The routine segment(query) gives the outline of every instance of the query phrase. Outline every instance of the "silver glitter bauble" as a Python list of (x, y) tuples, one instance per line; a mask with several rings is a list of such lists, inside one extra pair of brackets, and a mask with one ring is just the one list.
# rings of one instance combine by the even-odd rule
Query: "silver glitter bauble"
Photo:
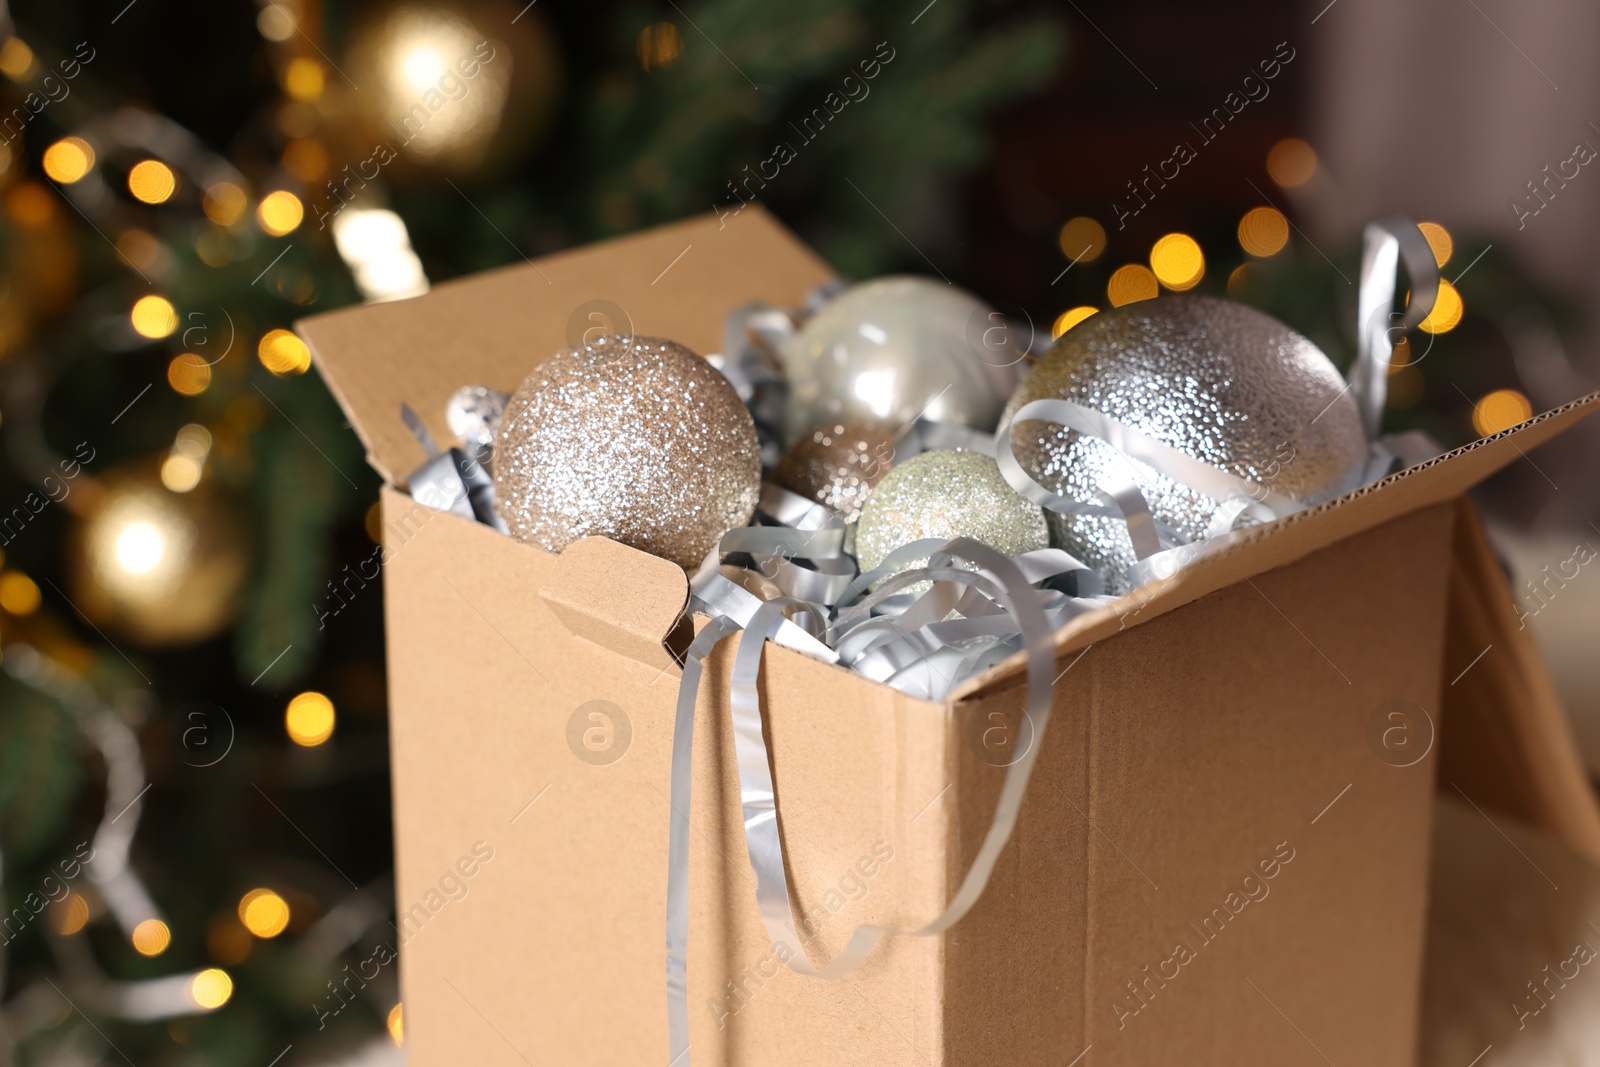
[(890, 470), (894, 454), (892, 434), (870, 426), (838, 424), (818, 427), (793, 445), (783, 456), (776, 468), (773, 478), (783, 487), (822, 504), (848, 522), (856, 520), (873, 486)]
[(508, 399), (505, 394), (483, 386), (468, 385), (457, 390), (449, 399), (446, 406), (446, 421), (450, 430), (468, 451), (473, 453), (492, 446)]
[[(1048, 546), (1048, 530), (1041, 509), (1016, 493), (1005, 481), (993, 459), (978, 452), (936, 450), (919, 454), (892, 469), (874, 488), (863, 509), (855, 532), (855, 552), (862, 572), (876, 568), (892, 550), (917, 539), (971, 537), (1011, 557)], [(925, 561), (911, 561), (903, 569), (922, 566)]]
[(784, 361), (789, 391), (785, 416), (785, 443), (793, 443), (817, 426), (850, 423), (902, 427), (921, 415), (934, 421), (951, 422), (990, 432), (1016, 381), (1021, 355), (1012, 348), (993, 308), (952, 285), (919, 277), (888, 277), (854, 286), (813, 314), (786, 347)]
[[(1354, 401), (1335, 367), (1312, 342), (1265, 313), (1230, 301), (1200, 296), (1172, 296), (1131, 304), (1093, 316), (1067, 332), (1029, 374), (1007, 406), (1002, 425), (1025, 403), (1048, 398), (1068, 400), (1112, 417), (1183, 453), (1304, 503), (1337, 490), (1367, 457), (1368, 448)], [(1111, 445), (1058, 426), (1030, 420), (1014, 427), (1011, 444), (1021, 465), (1039, 483), (1064, 497), (1091, 502), (1104, 475), (1128, 470)], [(1053, 541), (1101, 573), (1111, 594), (1129, 591), (1128, 570), (1136, 562), (1125, 524), (1118, 518), (1049, 514)], [(1157, 519), (1196, 539), (1204, 537), (1218, 503), (1134, 460), (1139, 485)]]
[(702, 358), (675, 342), (655, 338), (612, 336), (552, 356), (529, 375), (508, 402), (496, 442), (495, 484), (498, 510), (514, 537), (556, 552), (584, 536), (603, 535), (690, 568), (700, 563), (725, 531), (748, 524), (759, 496), (760, 464), (755, 425), (731, 384)]

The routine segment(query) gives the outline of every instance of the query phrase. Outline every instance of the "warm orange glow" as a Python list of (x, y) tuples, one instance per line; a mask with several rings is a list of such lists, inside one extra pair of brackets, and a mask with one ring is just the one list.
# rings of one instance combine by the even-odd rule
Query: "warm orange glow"
[(1443, 267), (1453, 255), (1453, 239), (1444, 226), (1433, 222), (1422, 222), (1417, 225), (1430, 247), (1438, 266)]
[(210, 1010), (221, 1007), (230, 999), (233, 989), (232, 980), (226, 972), (217, 968), (209, 968), (197, 974), (190, 982), (189, 991), (192, 1001), (199, 1007)]
[(1081, 216), (1070, 219), (1061, 229), (1058, 236), (1059, 245), (1064, 255), (1075, 262), (1092, 262), (1102, 254), (1106, 246), (1107, 236), (1103, 227), (1095, 219)]
[(310, 366), (310, 354), (307, 345), (289, 330), (273, 329), (263, 336), (258, 345), (258, 357), (263, 366), (276, 375), (281, 377), (304, 373)]
[(403, 1015), (402, 1004), (398, 1003), (390, 1011), (387, 1018), (387, 1029), (392, 1039), (397, 1046), (402, 1046), (404, 1038)]
[(283, 897), (270, 889), (259, 888), (250, 891), (241, 900), (238, 907), (240, 920), (248, 931), (257, 938), (268, 939), (278, 936), (287, 928), (290, 918), (290, 909)]
[(147, 204), (162, 204), (171, 197), (176, 188), (176, 177), (172, 170), (162, 162), (153, 159), (141, 161), (131, 169), (128, 176), (128, 188), (135, 198)]
[(262, 230), (272, 236), (283, 236), (295, 230), (303, 220), (304, 210), (300, 200), (294, 194), (284, 190), (277, 190), (264, 197), (257, 208), (257, 218)]
[(95, 161), (94, 149), (83, 138), (68, 136), (47, 147), (42, 157), (43, 169), (52, 180), (65, 184), (76, 182), (88, 174)]
[(323, 694), (311, 690), (298, 695), (289, 702), (285, 715), (285, 728), (291, 740), (304, 747), (315, 747), (327, 741), (334, 731), (336, 717), (333, 703)]
[(162, 297), (154, 295), (148, 295), (137, 300), (130, 312), (130, 320), (134, 330), (142, 336), (153, 340), (167, 337), (177, 329), (178, 317), (175, 309), (171, 302)]
[(1482, 436), (1488, 436), (1504, 431), (1525, 421), (1532, 416), (1532, 405), (1526, 396), (1514, 389), (1501, 389), (1492, 392), (1480, 399), (1474, 407), (1472, 419), (1475, 430)]
[(1432, 334), (1441, 334), (1450, 331), (1459, 324), (1464, 314), (1464, 305), (1459, 293), (1451, 283), (1441, 279), (1434, 305), (1428, 315), (1419, 325), (1420, 330)]
[(681, 52), (681, 41), (677, 28), (673, 23), (664, 21), (643, 27), (636, 40), (636, 50), (642, 69), (646, 71), (666, 67), (672, 64)]
[(1203, 254), (1199, 244), (1190, 236), (1180, 233), (1166, 235), (1157, 240), (1151, 251), (1150, 260), (1152, 271), (1161, 284), (1175, 291), (1183, 291), (1194, 287), (1203, 277), (1205, 266)]
[(1269, 151), (1266, 164), (1269, 175), (1278, 184), (1287, 188), (1302, 186), (1313, 177), (1317, 168), (1317, 155), (1308, 143), (1298, 138), (1286, 138), (1276, 143)]
[(149, 918), (137, 924), (131, 934), (131, 942), (137, 952), (147, 957), (158, 956), (168, 948), (171, 942), (170, 928), (159, 919)]
[(284, 86), (289, 96), (297, 101), (308, 102), (314, 101), (322, 95), (325, 85), (325, 74), (321, 65), (317, 60), (307, 57), (297, 57), (289, 63), (284, 72)]
[(195, 396), (204, 392), (211, 382), (212, 372), (206, 361), (198, 355), (191, 353), (179, 353), (169, 364), (167, 370), (167, 380), (174, 391), (184, 396)]
[(1091, 306), (1078, 306), (1065, 311), (1055, 320), (1052, 330), (1052, 338), (1058, 338), (1077, 324), (1098, 313), (1098, 308)]
[(30, 615), (37, 611), (41, 603), (41, 591), (32, 579), (20, 571), (11, 570), (0, 572), (0, 609), (13, 616), (21, 617)]
[(243, 189), (231, 182), (220, 182), (208, 187), (201, 202), (205, 214), (211, 221), (221, 226), (233, 225), (243, 214), (247, 205), (247, 197)]
[(1242, 218), (1237, 229), (1238, 239), (1243, 250), (1250, 255), (1263, 258), (1274, 255), (1285, 247), (1289, 238), (1289, 227), (1287, 219), (1282, 213), (1271, 207), (1262, 206), (1251, 209)]
[(1127, 264), (1117, 269), (1108, 280), (1107, 297), (1112, 306), (1117, 307), (1141, 300), (1150, 299), (1159, 295), (1159, 284), (1155, 275), (1142, 264)]

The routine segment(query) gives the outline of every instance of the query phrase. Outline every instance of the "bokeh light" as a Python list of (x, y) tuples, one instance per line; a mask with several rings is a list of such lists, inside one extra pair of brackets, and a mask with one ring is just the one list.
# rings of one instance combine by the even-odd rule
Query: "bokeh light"
[(1112, 306), (1119, 307), (1137, 301), (1154, 298), (1159, 295), (1159, 284), (1155, 275), (1145, 266), (1136, 263), (1122, 266), (1111, 275), (1107, 285), (1107, 297)]
[(137, 300), (130, 312), (130, 321), (135, 331), (142, 336), (153, 340), (167, 337), (176, 330), (179, 322), (175, 308), (167, 299), (154, 295), (148, 295)]
[(1464, 314), (1464, 305), (1458, 291), (1450, 282), (1441, 279), (1433, 308), (1419, 325), (1420, 330), (1432, 334), (1440, 334), (1448, 332), (1459, 324)]
[(336, 715), (333, 703), (323, 693), (308, 691), (296, 696), (290, 700), (285, 713), (285, 726), (287, 734), (294, 743), (306, 747), (315, 747), (327, 741), (334, 731)]
[(1182, 291), (1192, 288), (1202, 279), (1205, 267), (1203, 253), (1198, 243), (1190, 236), (1180, 233), (1172, 233), (1164, 236), (1157, 240), (1151, 250), (1150, 261), (1152, 271), (1160, 283), (1175, 291)]
[(310, 368), (310, 355), (308, 347), (292, 332), (282, 329), (273, 329), (263, 336), (258, 345), (258, 357), (263, 366), (275, 375), (282, 377), (301, 374)]
[(256, 888), (245, 894), (238, 906), (238, 915), (245, 928), (257, 938), (268, 939), (276, 937), (287, 928), (291, 914), (289, 906), (282, 896), (270, 889)]
[(247, 196), (241, 187), (231, 182), (218, 182), (207, 188), (202, 199), (202, 207), (207, 217), (213, 222), (222, 226), (232, 225), (242, 217), (247, 206)]
[(196, 354), (184, 352), (171, 359), (167, 369), (167, 380), (174, 391), (184, 396), (196, 396), (202, 393), (209, 387), (212, 377), (212, 371), (206, 360)]
[(174, 452), (165, 458), (160, 469), (160, 476), (163, 486), (176, 493), (186, 493), (195, 488), (200, 482), (204, 466), (192, 457)]
[(218, 968), (209, 968), (196, 974), (189, 984), (189, 994), (191, 999), (198, 1007), (209, 1010), (221, 1007), (230, 999), (233, 989), (233, 981), (226, 972)]
[(297, 32), (297, 21), (293, 10), (283, 4), (267, 3), (257, 15), (257, 28), (262, 36), (271, 41), (280, 43), (287, 40)]
[(1265, 205), (1251, 209), (1243, 216), (1238, 226), (1237, 233), (1240, 245), (1247, 254), (1260, 258), (1272, 256), (1283, 249), (1288, 242), (1290, 229), (1286, 217), (1276, 209)]
[(325, 87), (325, 74), (322, 66), (317, 60), (304, 56), (293, 59), (284, 70), (284, 87), (289, 96), (296, 100), (307, 102), (316, 101), (322, 94)]
[(81, 893), (69, 892), (67, 896), (60, 900), (52, 909), (52, 919), (57, 933), (63, 936), (71, 936), (81, 931), (87, 924), (90, 917), (90, 910), (87, 900)]
[(1252, 263), (1243, 263), (1233, 269), (1230, 273), (1226, 284), (1229, 295), (1237, 299), (1246, 291), (1252, 283), (1253, 274), (1258, 268)]
[(645, 26), (640, 32), (636, 41), (636, 50), (642, 69), (646, 71), (668, 67), (681, 54), (681, 41), (675, 24), (665, 21)]
[(1106, 246), (1107, 236), (1103, 227), (1095, 219), (1081, 216), (1070, 219), (1061, 229), (1058, 236), (1058, 243), (1064, 255), (1074, 262), (1092, 262), (1102, 254)]
[(167, 165), (157, 160), (143, 160), (131, 169), (128, 176), (128, 187), (133, 196), (144, 203), (153, 204), (163, 203), (171, 197), (176, 188), (176, 176)]
[(1266, 164), (1269, 175), (1280, 187), (1293, 188), (1303, 185), (1314, 176), (1318, 163), (1316, 153), (1306, 141), (1298, 138), (1287, 138), (1276, 142), (1268, 152)]
[(41, 603), (41, 591), (35, 582), (28, 576), (20, 571), (11, 570), (0, 572), (0, 609), (13, 616), (21, 617), (30, 615), (37, 611)]
[(1416, 224), (1428, 243), (1438, 266), (1443, 267), (1453, 255), (1453, 240), (1447, 229), (1441, 224), (1426, 221)]
[(41, 162), (47, 176), (59, 183), (68, 184), (78, 181), (88, 174), (95, 161), (95, 152), (87, 141), (75, 136), (69, 136), (54, 143), (44, 150)]
[(396, 1003), (388, 1014), (386, 1025), (391, 1038), (397, 1046), (402, 1046), (404, 1041), (403, 1009), (401, 1003)]
[(135, 950), (142, 955), (148, 957), (158, 956), (166, 950), (171, 942), (170, 928), (162, 921), (154, 918), (147, 918), (136, 925), (131, 934), (130, 940)]
[(1052, 338), (1058, 338), (1077, 324), (1098, 313), (1099, 309), (1093, 306), (1084, 305), (1072, 308), (1059, 315), (1052, 326)]
[(1474, 428), (1481, 436), (1489, 436), (1511, 428), (1529, 419), (1533, 412), (1531, 403), (1525, 395), (1514, 389), (1498, 389), (1484, 396), (1474, 405), (1472, 420)]
[(32, 72), (35, 60), (33, 51), (20, 37), (9, 36), (0, 48), (0, 72), (17, 81), (27, 78)]
[(295, 230), (304, 218), (304, 208), (298, 197), (286, 190), (276, 190), (264, 197), (257, 208), (257, 220), (263, 231), (272, 236), (283, 236)]

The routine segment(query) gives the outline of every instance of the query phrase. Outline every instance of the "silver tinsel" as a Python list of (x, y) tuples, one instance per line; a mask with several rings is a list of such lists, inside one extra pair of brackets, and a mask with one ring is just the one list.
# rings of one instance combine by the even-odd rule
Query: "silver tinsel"
[(449, 399), (446, 406), (446, 420), (450, 430), (461, 442), (464, 449), (474, 455), (491, 446), (497, 433), (507, 400), (505, 394), (483, 386), (469, 385), (457, 390)]
[[(1066, 333), (1014, 393), (1001, 424), (1025, 403), (1046, 397), (1068, 400), (1103, 413), (1189, 455), (1304, 503), (1340, 490), (1368, 455), (1356, 405), (1337, 370), (1312, 342), (1266, 314), (1230, 301), (1200, 296), (1173, 296), (1139, 302), (1093, 316)], [(1089, 502), (1111, 465), (1124, 463), (1106, 443), (1048, 423), (1028, 421), (1014, 428), (1012, 444), (1020, 464), (1034, 479), (1060, 495)], [(1125, 525), (1117, 518), (1049, 515), (1053, 541), (1100, 572), (1112, 594), (1128, 591), (1127, 570), (1136, 562)], [(1155, 517), (1194, 539), (1204, 536), (1217, 503), (1138, 462), (1132, 463)]]
[(498, 510), (514, 537), (556, 552), (585, 536), (602, 535), (692, 568), (698, 565), (726, 530), (748, 524), (759, 496), (760, 468), (757, 435), (751, 418), (732, 385), (702, 358), (675, 342), (654, 338), (613, 336), (550, 357), (527, 377), (508, 403), (496, 443), (494, 477)]
[[(993, 459), (977, 452), (938, 450), (921, 453), (891, 469), (873, 489), (862, 510), (855, 534), (855, 550), (862, 572), (877, 567), (892, 550), (918, 539), (969, 537), (982, 542), (1010, 557), (1048, 546), (1048, 532), (1042, 510), (1016, 493), (1005, 481)], [(924, 560), (907, 562), (905, 570), (924, 565)]]

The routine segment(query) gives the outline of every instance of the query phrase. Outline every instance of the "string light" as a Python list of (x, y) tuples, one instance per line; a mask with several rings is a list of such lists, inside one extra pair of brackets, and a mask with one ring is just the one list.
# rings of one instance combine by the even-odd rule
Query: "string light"
[(289, 39), (297, 30), (297, 22), (294, 12), (282, 4), (268, 3), (260, 11), (257, 18), (257, 27), (262, 36), (271, 41), (280, 43)]
[(282, 896), (268, 888), (257, 888), (245, 894), (238, 906), (239, 918), (246, 929), (257, 938), (268, 939), (276, 937), (287, 928), (291, 915), (289, 906)]
[(1533, 412), (1531, 403), (1527, 397), (1515, 389), (1500, 389), (1487, 394), (1475, 404), (1472, 416), (1473, 426), (1480, 435), (1485, 437), (1504, 431), (1529, 419)]
[(31, 615), (39, 608), (41, 601), (41, 593), (35, 582), (24, 573), (12, 570), (0, 573), (0, 608), (11, 615), (19, 617)]
[(1449, 281), (1440, 280), (1434, 306), (1424, 320), (1419, 324), (1419, 328), (1425, 332), (1436, 335), (1448, 332), (1459, 324), (1464, 314), (1464, 305), (1459, 293)]
[(162, 162), (151, 159), (142, 161), (131, 169), (128, 176), (128, 187), (133, 196), (144, 203), (153, 204), (163, 203), (171, 197), (176, 187), (176, 178), (172, 170)]
[(145, 957), (154, 957), (160, 955), (169, 947), (171, 940), (170, 928), (159, 919), (149, 918), (138, 923), (132, 932), (130, 940), (136, 951)]
[(1111, 275), (1107, 285), (1107, 297), (1112, 306), (1119, 307), (1137, 301), (1154, 298), (1159, 295), (1159, 284), (1154, 274), (1143, 265), (1134, 263), (1122, 266)]
[(1058, 243), (1064, 255), (1074, 262), (1092, 262), (1102, 254), (1106, 246), (1107, 238), (1104, 228), (1093, 218), (1079, 216), (1071, 219), (1063, 225), (1058, 236)]
[(285, 716), (285, 726), (287, 734), (294, 743), (306, 747), (316, 747), (327, 741), (334, 731), (336, 715), (333, 703), (323, 693), (308, 691), (294, 697), (287, 706)]
[(208, 219), (220, 226), (228, 226), (238, 221), (247, 207), (247, 197), (243, 189), (231, 182), (218, 182), (207, 188), (202, 199), (202, 208)]
[(154, 295), (148, 295), (137, 300), (130, 312), (130, 322), (135, 331), (142, 336), (154, 340), (167, 337), (176, 330), (179, 322), (175, 308), (167, 299)]
[(1272, 256), (1286, 247), (1289, 236), (1289, 226), (1285, 215), (1271, 207), (1261, 206), (1250, 210), (1241, 219), (1237, 231), (1239, 243), (1247, 254), (1261, 258)]
[(1052, 328), (1052, 339), (1058, 338), (1077, 324), (1098, 313), (1098, 308), (1086, 305), (1072, 308), (1062, 313), (1055, 321)]
[(1203, 254), (1199, 244), (1190, 236), (1179, 232), (1163, 236), (1155, 242), (1150, 255), (1150, 262), (1154, 274), (1161, 284), (1175, 291), (1183, 291), (1194, 287), (1203, 277), (1205, 266)]
[(1424, 221), (1416, 225), (1428, 242), (1438, 266), (1443, 267), (1453, 255), (1453, 240), (1447, 229), (1442, 225), (1434, 222)]
[(188, 992), (193, 1003), (202, 1009), (213, 1010), (222, 1006), (230, 999), (233, 989), (233, 982), (226, 972), (218, 968), (208, 968), (198, 973), (190, 980)]
[(402, 1046), (404, 1038), (403, 1011), (402, 1003), (396, 1003), (388, 1014), (386, 1025), (391, 1038), (397, 1046)]
[(282, 329), (273, 329), (263, 336), (258, 345), (258, 357), (263, 366), (275, 375), (281, 377), (302, 374), (310, 368), (310, 355), (308, 347), (292, 332)]
[(1244, 263), (1236, 267), (1230, 274), (1227, 281), (1227, 290), (1230, 296), (1238, 298), (1251, 283), (1251, 280), (1256, 269), (1254, 265), (1249, 263)]
[(86, 140), (75, 136), (69, 136), (58, 141), (46, 148), (41, 161), (46, 174), (53, 180), (62, 184), (72, 184), (88, 174), (95, 161), (95, 152)]
[(183, 396), (196, 396), (204, 392), (209, 387), (212, 377), (212, 371), (206, 360), (196, 354), (184, 352), (177, 355), (169, 364), (167, 370), (167, 380), (174, 391)]
[(420, 260), (414, 252), (403, 219), (389, 210), (347, 208), (336, 217), (332, 226), (336, 246), (341, 256), (352, 269), (358, 287), (369, 301), (386, 301), (418, 295), (427, 291), (428, 282)]
[(1302, 186), (1314, 176), (1318, 163), (1316, 153), (1306, 141), (1298, 138), (1287, 138), (1276, 142), (1268, 152), (1266, 164), (1269, 175), (1280, 186), (1291, 188)]
[(301, 200), (288, 190), (276, 190), (264, 197), (257, 208), (257, 220), (263, 231), (272, 236), (284, 236), (297, 228), (303, 219), (304, 211)]

